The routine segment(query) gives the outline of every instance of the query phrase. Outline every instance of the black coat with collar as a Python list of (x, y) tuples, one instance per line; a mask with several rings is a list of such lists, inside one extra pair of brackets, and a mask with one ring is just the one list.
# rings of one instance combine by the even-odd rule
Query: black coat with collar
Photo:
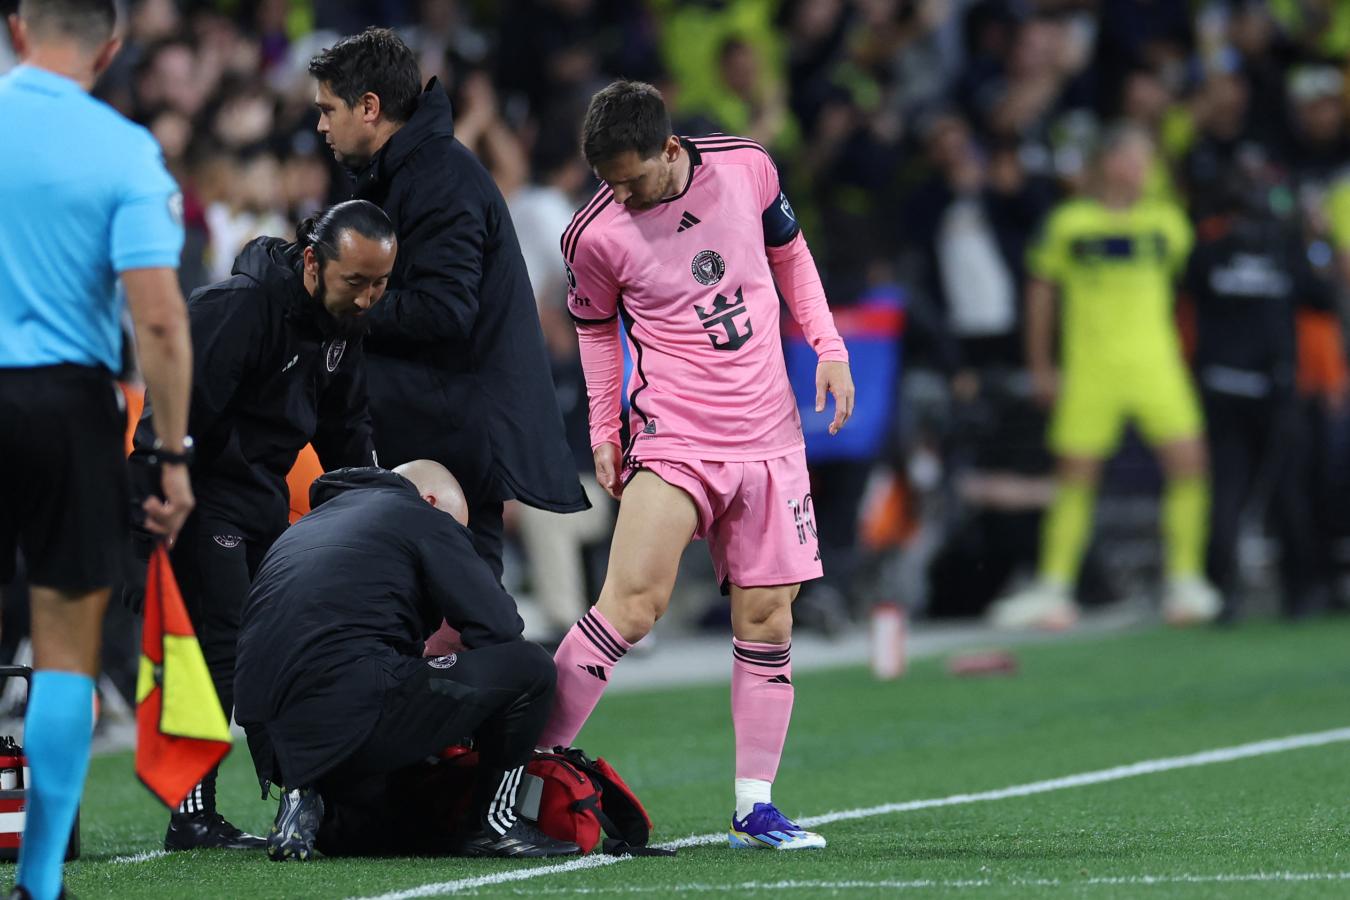
[[(195, 290), (187, 302), (193, 348), (193, 380), (188, 426), (197, 447), (191, 473), (198, 514), (229, 522), (250, 540), (270, 541), (287, 526), (289, 511), (287, 476), (301, 448), (312, 442), (325, 469), (374, 465), (372, 427), (368, 407), (361, 339), (344, 339), (337, 334), (335, 321), (303, 287), (299, 248), (278, 238), (263, 237), (248, 243), (237, 259), (230, 279)], [(146, 495), (157, 481), (147, 459), (154, 440), (149, 398), (135, 434), (131, 467), (137, 494)]]
[(507, 206), (489, 173), (454, 135), (450, 102), (434, 78), (419, 98), (417, 109), (357, 176), (354, 196), (378, 204), (389, 216), (398, 232), (398, 255), (387, 293), (367, 314), (372, 327), (366, 342), (372, 415), (381, 463), (391, 467), (416, 458), (430, 458), (445, 464), (459, 479), (472, 503), (516, 498), (529, 505), (565, 513), (588, 507), (565, 435), (532, 289)]

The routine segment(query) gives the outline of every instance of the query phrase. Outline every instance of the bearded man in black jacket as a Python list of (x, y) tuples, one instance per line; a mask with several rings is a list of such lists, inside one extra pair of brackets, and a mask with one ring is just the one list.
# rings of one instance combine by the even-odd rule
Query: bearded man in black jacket
[[(288, 524), (289, 500), (286, 476), (303, 446), (312, 442), (325, 469), (373, 465), (375, 461), (360, 338), (368, 311), (381, 299), (398, 249), (390, 221), (378, 207), (365, 201), (347, 201), (301, 224), (294, 244), (272, 236), (255, 239), (242, 250), (230, 279), (196, 290), (187, 302), (195, 362), (188, 428), (195, 439), (195, 458), (189, 463), (198, 503), (171, 550), (171, 561), (227, 720), (233, 707), (235, 649), (241, 611), (254, 573), (269, 547)], [(217, 813), (214, 770), (192, 791), (171, 819), (164, 843), (167, 850), (262, 848), (263, 839), (240, 831)], [(135, 492), (142, 501), (158, 483), (153, 410), (147, 400), (130, 463)], [(148, 558), (149, 534), (141, 534), (141, 556)]]
[(318, 128), (339, 161), (356, 176), (354, 195), (381, 205), (397, 229), (400, 247), (388, 293), (379, 308), (370, 312), (367, 345), (370, 397), (376, 444), (382, 463), (391, 467), (416, 458), (435, 459), (457, 475), (467, 496), (475, 548), (500, 579), (502, 572), (502, 509), (507, 498), (557, 513), (589, 508), (564, 431), (532, 289), (507, 206), (489, 173), (456, 137), (448, 95), (433, 78), (423, 91), (415, 55), (391, 30), (374, 28), (343, 40), (314, 57), (308, 69), (317, 80)]
[[(470, 736), (479, 755), (478, 781), (459, 852), (466, 855), (539, 857), (578, 853), (578, 845), (549, 838), (515, 813), (516, 789), (552, 706), (556, 673), (548, 652), (524, 639), (515, 604), (472, 545), (463, 493), (453, 476), (434, 461), (416, 460), (391, 471), (372, 468), (345, 469), (319, 477), (311, 489), (312, 511), (277, 540), (262, 564), (249, 597), (240, 634), (237, 679), (238, 712), (265, 793), (272, 782), (285, 788), (267, 845), (274, 860), (310, 859), (328, 806), (330, 825), (335, 806), (353, 810), (352, 795), (382, 793), (383, 779)], [(434, 658), (422, 657), (423, 643), (443, 619), (462, 633), (463, 651)], [(396, 815), (404, 819), (417, 815), (411, 808)]]

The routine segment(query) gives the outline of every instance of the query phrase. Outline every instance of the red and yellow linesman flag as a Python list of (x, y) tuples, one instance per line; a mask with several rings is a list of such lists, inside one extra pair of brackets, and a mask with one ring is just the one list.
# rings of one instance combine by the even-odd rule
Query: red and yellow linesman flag
[(141, 655), (137, 687), (137, 741), (135, 772), (148, 789), (171, 808), (176, 808), (199, 781), (230, 752), (231, 735), (203, 655), (189, 619), (163, 543), (156, 544), (147, 570)]

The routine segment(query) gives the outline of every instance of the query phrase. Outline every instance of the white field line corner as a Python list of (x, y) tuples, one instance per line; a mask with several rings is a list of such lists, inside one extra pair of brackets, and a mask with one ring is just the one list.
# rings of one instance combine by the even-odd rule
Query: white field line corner
[[(1255, 742), (1179, 756), (1147, 760), (1131, 764), (987, 791), (952, 795), (947, 797), (892, 803), (872, 807), (840, 811), (799, 819), (798, 823), (807, 827), (905, 812), (1028, 796), (1071, 788), (1105, 783), (1151, 774), (1234, 761), (1278, 753), (1350, 741), (1350, 727)], [(536, 866), (429, 884), (358, 899), (363, 900), (402, 900), (438, 896), (616, 864), (635, 857), (593, 854), (563, 863)], [(724, 831), (690, 836), (661, 844), (663, 848), (675, 849), (713, 844), (727, 839)]]

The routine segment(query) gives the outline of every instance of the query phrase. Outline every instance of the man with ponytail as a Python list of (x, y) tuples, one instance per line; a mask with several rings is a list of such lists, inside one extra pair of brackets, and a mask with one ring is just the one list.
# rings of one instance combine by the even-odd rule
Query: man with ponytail
[[(195, 291), (188, 301), (194, 359), (194, 380), (187, 426), (196, 443), (190, 467), (198, 504), (171, 550), (174, 570), (226, 717), (232, 712), (236, 645), (242, 606), (263, 555), (288, 524), (289, 496), (285, 477), (303, 446), (312, 442), (325, 469), (375, 465), (361, 345), (366, 313), (380, 300), (394, 264), (398, 244), (392, 224), (377, 205), (348, 200), (300, 224), (294, 243), (276, 237), (261, 237), (248, 244), (236, 260), (231, 278)], [(214, 772), (195, 788), (172, 816), (164, 844), (167, 850), (264, 847), (263, 839), (241, 832), (216, 812)], [(155, 483), (154, 410), (147, 402), (131, 458), (134, 482), (148, 495)]]

